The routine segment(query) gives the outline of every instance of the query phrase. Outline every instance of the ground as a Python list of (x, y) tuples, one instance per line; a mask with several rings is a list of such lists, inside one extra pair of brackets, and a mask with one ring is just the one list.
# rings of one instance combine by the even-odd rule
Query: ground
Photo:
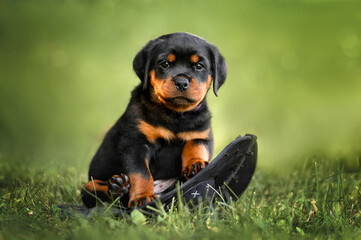
[(65, 203), (76, 204), (81, 204), (79, 191), (84, 181), (74, 169), (68, 169), (50, 173), (23, 169), (15, 169), (5, 163), (1, 166), (5, 173), (0, 182), (0, 239), (36, 239), (53, 237), (57, 239), (96, 239), (103, 238), (107, 239), (121, 237), (133, 239), (169, 239), (173, 238), (184, 239), (216, 239), (220, 238), (247, 239), (313, 238), (322, 239), (357, 239), (361, 237), (361, 180), (359, 170), (351, 170), (344, 166), (341, 161), (333, 161), (329, 159), (317, 159), (311, 158), (291, 171), (275, 174), (262, 169), (258, 169), (248, 189), (239, 199), (229, 203), (224, 202), (220, 198), (213, 211), (206, 207), (201, 207), (195, 211), (190, 210), (187, 206), (176, 205), (172, 211), (167, 213), (159, 210), (159, 216), (147, 217), (135, 210), (130, 216), (122, 218), (115, 218), (106, 213), (86, 218), (78, 216), (66, 217), (60, 215), (57, 205)]

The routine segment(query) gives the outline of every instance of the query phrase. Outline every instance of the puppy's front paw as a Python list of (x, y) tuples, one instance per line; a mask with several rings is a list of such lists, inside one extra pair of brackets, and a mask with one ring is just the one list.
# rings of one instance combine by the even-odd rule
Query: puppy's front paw
[(129, 192), (130, 187), (129, 178), (127, 175), (122, 174), (120, 175), (113, 175), (107, 182), (109, 190), (108, 190), (110, 194), (113, 198), (122, 197)]
[(130, 199), (128, 205), (128, 207), (134, 207), (143, 205), (157, 198), (157, 196), (153, 193), (142, 193), (144, 194), (137, 195), (137, 196)]
[(194, 176), (209, 164), (209, 162), (199, 158), (195, 158), (197, 159), (192, 159), (187, 162), (187, 165), (183, 166), (182, 171), (182, 178), (186, 180), (188, 180)]

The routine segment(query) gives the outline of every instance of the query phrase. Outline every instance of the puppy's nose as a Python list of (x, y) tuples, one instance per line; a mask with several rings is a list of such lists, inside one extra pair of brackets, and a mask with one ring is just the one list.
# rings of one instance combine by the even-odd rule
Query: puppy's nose
[(180, 77), (182, 78), (176, 78), (174, 79), (174, 83), (177, 89), (182, 92), (182, 91), (186, 90), (189, 86), (189, 80), (186, 78)]

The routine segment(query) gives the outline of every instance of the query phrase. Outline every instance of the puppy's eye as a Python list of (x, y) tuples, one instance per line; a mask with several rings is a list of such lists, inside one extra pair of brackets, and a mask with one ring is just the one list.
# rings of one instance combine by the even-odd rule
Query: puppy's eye
[(165, 60), (161, 62), (160, 65), (161, 67), (165, 69), (169, 67), (170, 65), (169, 61)]
[(199, 63), (197, 63), (194, 65), (197, 70), (201, 70), (204, 69), (204, 65), (198, 62)]

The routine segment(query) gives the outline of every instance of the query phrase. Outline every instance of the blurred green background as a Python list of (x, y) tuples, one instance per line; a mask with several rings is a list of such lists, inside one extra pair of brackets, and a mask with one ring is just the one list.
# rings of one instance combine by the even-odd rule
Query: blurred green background
[(92, 157), (107, 130), (123, 112), (130, 98), (130, 92), (139, 82), (132, 69), (133, 57), (148, 40), (170, 32), (185, 31), (202, 36), (217, 46), (227, 61), (229, 73), (226, 83), (220, 90), (218, 99), (210, 91), (208, 97), (213, 114), (213, 126), (217, 153), (239, 134), (254, 133), (259, 137), (259, 167), (283, 169), (317, 154), (349, 159), (352, 168), (359, 168), (361, 145), (361, 3), (357, 1), (258, 1), (251, 0), (233, 1), (204, 0), (188, 1), (123, 0), (81, 1), (26, 1), (0, 0), (0, 160), (3, 165), (22, 166), (52, 170), (72, 167), (85, 174)]

